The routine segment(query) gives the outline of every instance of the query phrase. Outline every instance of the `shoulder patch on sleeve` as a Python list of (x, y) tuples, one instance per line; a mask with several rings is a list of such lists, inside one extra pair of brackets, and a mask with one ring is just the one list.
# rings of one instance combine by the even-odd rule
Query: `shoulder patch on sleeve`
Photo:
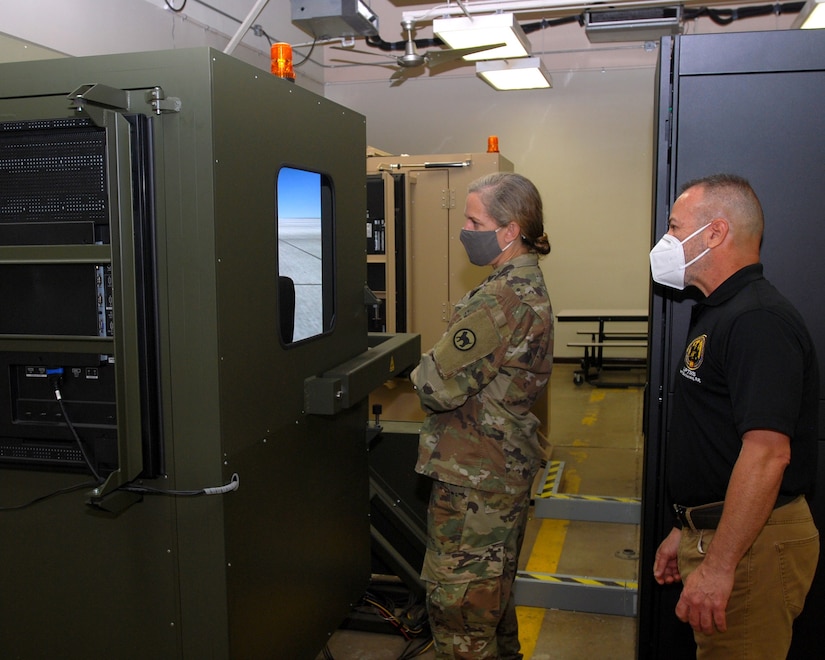
[(495, 351), (501, 344), (501, 336), (489, 313), (483, 309), (479, 309), (459, 321), (442, 337), (433, 349), (433, 355), (439, 369), (444, 377), (450, 377), (458, 371)]

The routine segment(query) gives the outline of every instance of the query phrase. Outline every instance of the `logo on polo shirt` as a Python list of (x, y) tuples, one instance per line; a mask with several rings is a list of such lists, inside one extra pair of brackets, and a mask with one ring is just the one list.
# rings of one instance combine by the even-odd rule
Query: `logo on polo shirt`
[(464, 328), (456, 332), (453, 337), (453, 346), (460, 351), (467, 351), (473, 348), (476, 343), (476, 338), (475, 333), (471, 330)]
[(701, 365), (704, 359), (707, 335), (703, 334), (692, 341), (686, 349), (684, 362), (686, 367), (692, 371), (696, 371)]

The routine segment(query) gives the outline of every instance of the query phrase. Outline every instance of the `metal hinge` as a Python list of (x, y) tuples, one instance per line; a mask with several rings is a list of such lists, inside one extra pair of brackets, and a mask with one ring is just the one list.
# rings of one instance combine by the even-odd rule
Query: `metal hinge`
[[(76, 108), (87, 113), (97, 125), (103, 126), (105, 122), (104, 116), (107, 111), (121, 112), (134, 112), (139, 111), (135, 102), (139, 100), (132, 92), (97, 83), (82, 85), (73, 91), (68, 97)], [(174, 97), (166, 97), (161, 87), (155, 87), (147, 92), (144, 100), (155, 114), (159, 115), (164, 113), (181, 111), (181, 99)]]
[(167, 97), (161, 87), (155, 86), (147, 95), (147, 100), (151, 106), (155, 114), (159, 115), (163, 113), (176, 112), (180, 112), (182, 104), (180, 98), (174, 97)]
[(130, 111), (130, 95), (128, 91), (115, 88), (106, 85), (93, 83), (81, 85), (68, 95), (71, 102), (79, 111), (85, 111), (97, 125), (104, 125), (104, 111)]
[(442, 190), (441, 201), (441, 207), (447, 209), (451, 209), (455, 208), (456, 201), (455, 194), (455, 190), (451, 189)]

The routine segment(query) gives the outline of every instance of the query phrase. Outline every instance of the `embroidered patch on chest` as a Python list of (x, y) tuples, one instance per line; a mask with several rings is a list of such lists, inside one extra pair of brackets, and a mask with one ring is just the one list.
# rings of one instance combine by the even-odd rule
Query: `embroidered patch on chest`
[(684, 363), (687, 368), (695, 372), (701, 365), (704, 359), (707, 339), (707, 335), (703, 334), (695, 338), (688, 346), (685, 353)]

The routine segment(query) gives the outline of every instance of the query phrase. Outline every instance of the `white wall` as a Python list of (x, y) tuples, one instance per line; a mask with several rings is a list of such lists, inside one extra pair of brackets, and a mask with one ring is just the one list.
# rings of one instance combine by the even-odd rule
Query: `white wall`
[[(385, 83), (327, 85), (325, 96), (367, 115), (368, 144), (393, 153), (456, 153), (486, 150), (488, 134), (498, 135), (501, 153), (513, 162), (516, 170), (535, 182), (544, 199), (547, 231), (553, 250), (542, 262), (555, 311), (570, 308), (647, 308), (649, 288), (648, 252), (650, 244), (653, 143), (653, 109), (655, 66), (653, 57), (650, 67), (633, 70), (591, 71), (554, 75), (554, 89), (523, 92), (496, 92), (474, 77), (468, 81), (440, 78), (412, 79), (393, 89)], [(575, 339), (575, 327), (559, 325), (556, 330), (556, 355), (577, 357), (581, 351), (564, 346)]]
[[(556, 311), (569, 308), (646, 308), (649, 285), (647, 254), (650, 242), (652, 180), (654, 82), (657, 53), (640, 52), (640, 45), (609, 44), (596, 48), (582, 48), (586, 41), (577, 25), (540, 31), (531, 37), (534, 48), (554, 74), (554, 89), (528, 92), (496, 92), (475, 77), (471, 66), (432, 76), (419, 74), (397, 87), (388, 86), (389, 70), (381, 67), (323, 68), (320, 61), (351, 57), (338, 51), (314, 51), (313, 60), (299, 69), (296, 83), (366, 115), (369, 145), (395, 153), (425, 154), (485, 151), (487, 135), (498, 134), (502, 154), (515, 163), (516, 170), (535, 181), (545, 200), (547, 227), (554, 251), (542, 262)], [(222, 50), (239, 24), (190, 1), (182, 15), (164, 9), (164, 0), (19, 0), (13, 3), (5, 1), (0, 24), (0, 62), (59, 54), (76, 56), (209, 45)], [(271, 37), (291, 43), (306, 43), (307, 35), (291, 24), (290, 2), (271, 0), (260, 20)], [(729, 28), (716, 26), (703, 18), (687, 26), (688, 32), (748, 29), (780, 29), (791, 24), (792, 14), (738, 22)], [(402, 8), (390, 0), (371, 0), (381, 19), (381, 35), (389, 41), (402, 38), (398, 24)], [(269, 70), (268, 42), (249, 33), (234, 55), (263, 69)], [(564, 345), (575, 338), (575, 328), (559, 326), (556, 339), (557, 355), (571, 357), (579, 354)], [(253, 5), (253, 0), (232, 0), (230, 12), (241, 20)], [(405, 1), (403, 8), (422, 3)]]
[[(32, 53), (43, 47), (62, 55), (86, 56), (208, 46), (222, 51), (241, 24), (194, 2), (187, 2), (185, 13), (177, 14), (166, 9), (163, 0), (2, 0), (0, 12), (0, 62), (33, 59), (3, 35), (32, 45)], [(273, 39), (296, 43), (305, 42), (309, 37), (291, 23), (291, 6), (284, 0), (269, 0), (265, 28)], [(235, 57), (267, 71), (270, 67), (269, 42), (264, 36), (256, 37), (250, 30), (233, 53)], [(319, 94), (323, 94), (322, 71), (311, 63), (302, 69), (298, 84)], [(254, 4), (252, 0), (232, 3), (229, 15), (242, 21)], [(181, 0), (175, 0), (174, 5), (181, 6)]]

